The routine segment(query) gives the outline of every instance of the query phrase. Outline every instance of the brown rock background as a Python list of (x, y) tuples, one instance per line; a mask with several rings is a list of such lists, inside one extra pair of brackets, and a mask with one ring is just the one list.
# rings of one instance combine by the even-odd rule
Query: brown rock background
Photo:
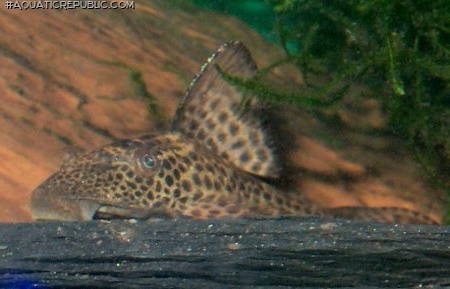
[[(7, 10), (2, 6), (0, 17), (0, 122), (0, 222), (21, 222), (30, 220), (28, 204), (32, 190), (59, 168), (65, 154), (75, 149), (92, 150), (117, 138), (131, 138), (156, 129), (169, 123), (169, 117), (164, 117), (159, 125), (148, 111), (149, 96), (155, 96), (158, 112), (164, 116), (171, 116), (185, 90), (207, 57), (225, 41), (242, 40), (249, 48), (259, 66), (264, 67), (283, 56), (282, 50), (268, 43), (254, 31), (236, 19), (193, 7), (180, 1), (158, 1), (136, 1), (136, 8), (131, 10)], [(284, 110), (287, 128), (295, 135), (291, 159), (296, 165), (293, 177), (296, 187), (315, 201), (326, 206), (350, 205), (367, 206), (383, 206), (392, 205), (420, 210), (440, 219), (443, 209), (439, 201), (441, 195), (430, 187), (419, 168), (412, 160), (401, 140), (394, 140), (382, 135), (368, 135), (357, 129), (362, 125), (379, 128), (384, 126), (378, 103), (370, 100), (363, 100), (349, 95), (342, 107), (325, 110), (325, 114), (336, 116), (349, 126), (341, 129), (326, 126), (310, 114), (291, 110)], [(273, 85), (301, 89), (301, 79), (289, 66), (275, 70), (271, 78)], [(355, 95), (361, 93), (361, 88), (350, 91)], [(356, 111), (347, 109), (350, 105), (359, 107)], [(148, 94), (142, 93), (143, 83)]]

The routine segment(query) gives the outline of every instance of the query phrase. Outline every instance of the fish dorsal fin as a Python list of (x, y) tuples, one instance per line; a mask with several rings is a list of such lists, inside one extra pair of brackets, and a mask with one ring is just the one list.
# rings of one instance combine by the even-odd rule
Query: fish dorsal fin
[(191, 84), (178, 108), (171, 128), (192, 138), (205, 145), (212, 151), (234, 164), (237, 168), (255, 175), (274, 178), (278, 176), (279, 169), (270, 140), (262, 125), (261, 115), (261, 107), (256, 97), (251, 97), (235, 86), (224, 80), (223, 73), (244, 79), (252, 78), (256, 72), (256, 66), (247, 49), (241, 42), (228, 42), (220, 47), (217, 52), (213, 54), (203, 66), (200, 73)]

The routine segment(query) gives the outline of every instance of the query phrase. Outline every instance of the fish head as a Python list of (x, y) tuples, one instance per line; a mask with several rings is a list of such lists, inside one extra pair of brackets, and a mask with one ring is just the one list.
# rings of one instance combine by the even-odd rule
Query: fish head
[(169, 133), (162, 135), (148, 135), (132, 140), (124, 140), (113, 143), (93, 152), (76, 156), (66, 161), (58, 171), (36, 189), (32, 194), (31, 209), (34, 220), (62, 220), (69, 221), (118, 218), (128, 218), (146, 219), (154, 217), (174, 217), (183, 216), (197, 218), (210, 218), (225, 215), (239, 214), (239, 195), (233, 195), (233, 191), (240, 185), (245, 191), (245, 183), (226, 160), (221, 159), (199, 144), (178, 133)]
[[(32, 193), (31, 208), (33, 219), (40, 220), (89, 220), (94, 218), (103, 211), (118, 215), (134, 215), (138, 217), (142, 206), (149, 207), (149, 206), (158, 207), (158, 201), (153, 201), (158, 197), (153, 195), (155, 188), (159, 183), (155, 181), (153, 177), (158, 175), (161, 169), (162, 159), (161, 147), (159, 142), (153, 141), (153, 137), (148, 136), (144, 139), (124, 140), (110, 144), (96, 151), (84, 154), (80, 154), (70, 158), (61, 166), (60, 170), (45, 181)], [(117, 209), (115, 214), (113, 208)], [(128, 208), (129, 212), (124, 209)]]

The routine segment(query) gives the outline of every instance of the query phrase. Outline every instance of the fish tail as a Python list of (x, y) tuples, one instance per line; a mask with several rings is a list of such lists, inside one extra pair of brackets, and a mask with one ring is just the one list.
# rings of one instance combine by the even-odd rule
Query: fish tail
[(381, 222), (395, 224), (417, 224), (438, 225), (439, 222), (426, 215), (416, 211), (403, 208), (393, 207), (338, 207), (334, 208), (327, 208), (323, 209), (325, 214), (331, 217), (338, 217), (352, 220)]

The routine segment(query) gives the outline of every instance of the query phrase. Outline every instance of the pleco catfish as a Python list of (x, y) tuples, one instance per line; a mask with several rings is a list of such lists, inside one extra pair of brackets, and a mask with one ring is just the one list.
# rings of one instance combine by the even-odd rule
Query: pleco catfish
[(192, 83), (177, 110), (170, 130), (165, 133), (146, 135), (136, 139), (118, 141), (92, 152), (75, 156), (67, 160), (58, 171), (38, 187), (32, 194), (31, 205), (32, 216), (36, 220), (86, 220), (106, 218), (133, 218), (146, 219), (154, 217), (184, 217), (196, 219), (271, 216), (298, 216), (313, 215), (395, 223), (435, 223), (430, 218), (417, 212), (393, 207), (373, 208), (355, 207), (319, 208), (297, 193), (285, 193), (263, 181), (263, 179), (279, 177), (280, 171), (270, 138), (264, 130), (260, 116), (262, 108), (258, 100), (224, 79), (224, 75), (247, 79), (252, 78), (256, 72), (256, 66), (245, 46), (239, 42), (228, 42), (221, 47), (208, 60)]

